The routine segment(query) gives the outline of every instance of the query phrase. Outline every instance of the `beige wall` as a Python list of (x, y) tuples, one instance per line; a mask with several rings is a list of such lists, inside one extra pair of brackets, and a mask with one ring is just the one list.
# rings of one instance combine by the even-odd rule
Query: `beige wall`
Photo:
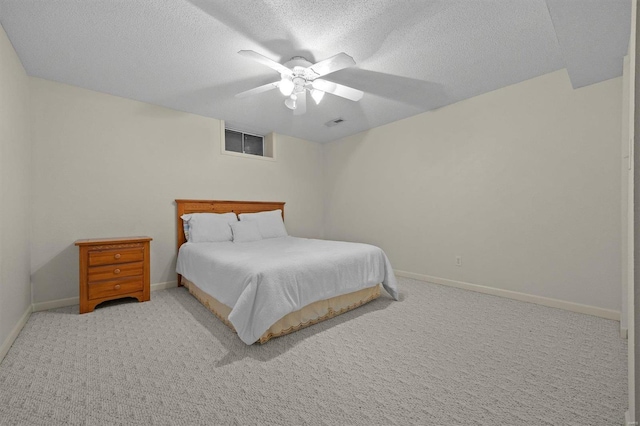
[(78, 296), (78, 256), (74, 241), (81, 238), (144, 235), (152, 237), (151, 251), (152, 283), (175, 281), (176, 232), (174, 198), (286, 201), (286, 223), (289, 233), (296, 236), (323, 237), (322, 145), (277, 134), (277, 161), (243, 158), (220, 154), (220, 120), (184, 113), (35, 78), (31, 82), (33, 137), (33, 232), (31, 244), (34, 303)]
[(22, 65), (4, 31), (0, 25), (0, 220), (0, 360), (3, 357), (12, 333), (31, 304), (31, 291), (29, 270), (30, 198), (30, 184), (31, 152), (28, 109), (28, 78)]
[[(331, 143), (325, 145), (325, 230), (328, 238), (369, 242), (381, 246), (387, 253), (396, 269), (429, 276), (443, 278), (620, 311), (621, 297), (621, 201), (620, 180), (622, 79), (618, 78), (576, 90), (572, 88), (565, 69)], [(455, 266), (456, 255), (462, 256), (462, 267)]]
[[(292, 235), (371, 242), (385, 248), (397, 270), (526, 293), (620, 311), (621, 205), (620, 181), (622, 78), (615, 79), (573, 91), (565, 71), (560, 71), (378, 128), (324, 146), (279, 135), (276, 162), (220, 154), (220, 121), (34, 78), (30, 79), (33, 144), (33, 227), (31, 245), (31, 267), (34, 303), (77, 297), (77, 250), (73, 243), (78, 238), (138, 235), (152, 236), (152, 283), (174, 281), (175, 243), (174, 198), (278, 200), (287, 201), (287, 227)], [(463, 267), (455, 267), (456, 255), (462, 256)]]

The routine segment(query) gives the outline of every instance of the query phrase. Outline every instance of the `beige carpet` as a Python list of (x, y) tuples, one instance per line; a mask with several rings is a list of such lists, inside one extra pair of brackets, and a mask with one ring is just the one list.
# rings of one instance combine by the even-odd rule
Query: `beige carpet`
[(626, 342), (618, 337), (618, 322), (406, 279), (399, 279), (402, 300), (394, 303), (387, 295), (357, 310), (263, 345), (247, 346), (182, 288), (153, 292), (150, 303), (112, 303), (84, 316), (74, 307), (34, 313), (0, 366), (0, 424), (67, 425), (149, 424), (168, 425), (394, 425), (621, 425), (626, 407)]

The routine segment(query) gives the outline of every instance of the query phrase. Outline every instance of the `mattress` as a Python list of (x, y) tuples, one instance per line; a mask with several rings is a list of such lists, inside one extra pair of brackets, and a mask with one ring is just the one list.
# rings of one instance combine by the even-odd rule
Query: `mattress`
[[(334, 317), (359, 307), (379, 297), (381, 293), (380, 284), (360, 290), (355, 292), (312, 303), (297, 311), (288, 314), (269, 327), (257, 341), (262, 344), (273, 338), (285, 335)], [(235, 329), (228, 319), (231, 308), (223, 304), (202, 290), (196, 285), (183, 277), (182, 283), (189, 291), (199, 301), (235, 333)]]
[(234, 328), (243, 342), (251, 344), (259, 340), (269, 328), (286, 315), (299, 310), (315, 302), (351, 293), (381, 284), (390, 295), (397, 300), (398, 294), (394, 275), (387, 257), (380, 248), (365, 244), (288, 237), (267, 239), (248, 243), (186, 243), (180, 247), (176, 271), (204, 292), (231, 309), (226, 319)]

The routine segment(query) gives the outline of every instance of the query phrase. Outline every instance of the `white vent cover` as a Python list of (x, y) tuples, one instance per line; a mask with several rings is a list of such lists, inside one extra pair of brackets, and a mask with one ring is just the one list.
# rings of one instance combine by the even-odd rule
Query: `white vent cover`
[(325, 126), (330, 127), (336, 126), (337, 125), (345, 121), (343, 118), (336, 118), (338, 119), (331, 120), (325, 123)]

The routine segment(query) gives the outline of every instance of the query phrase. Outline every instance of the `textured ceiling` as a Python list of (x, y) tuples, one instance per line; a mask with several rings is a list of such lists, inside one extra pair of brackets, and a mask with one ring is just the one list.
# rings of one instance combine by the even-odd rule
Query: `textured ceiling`
[[(265, 1), (243, 0), (0, 0), (0, 21), (30, 75), (224, 120), (241, 130), (265, 133), (272, 131), (318, 142), (330, 141), (567, 67), (574, 88), (620, 76), (630, 33), (631, 0), (445, 0), (441, 1), (357, 0), (273, 0)], [(239, 100), (234, 94), (277, 80), (278, 73), (236, 53), (240, 50), (253, 50), (282, 63), (299, 54), (314, 63), (344, 51), (355, 59), (357, 65), (323, 77), (365, 91), (363, 99), (356, 103), (328, 94), (318, 106), (310, 102), (305, 115), (295, 116), (284, 105), (284, 98), (277, 89)], [(346, 121), (330, 129), (323, 124), (338, 117)]]

